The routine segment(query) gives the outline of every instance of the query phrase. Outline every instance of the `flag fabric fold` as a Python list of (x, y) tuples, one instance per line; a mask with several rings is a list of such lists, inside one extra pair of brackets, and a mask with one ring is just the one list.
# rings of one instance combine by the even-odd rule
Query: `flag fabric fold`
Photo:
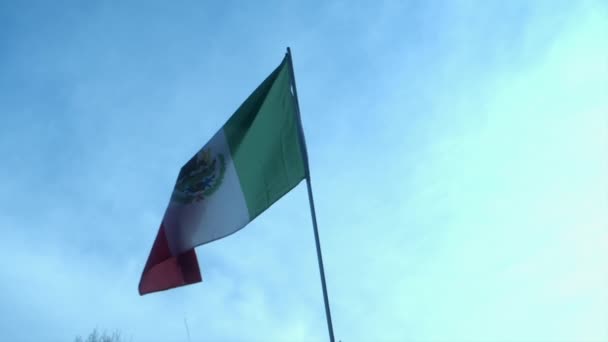
[(292, 91), (291, 67), (287, 56), (278, 67), (262, 82), (204, 147), (195, 154), (181, 169), (154, 243), (143, 272), (139, 286), (139, 294), (144, 294), (200, 282), (202, 279), (194, 247), (228, 236), (241, 229), (304, 179), (306, 174), (304, 157), (300, 140), (295, 98)]
[(191, 249), (176, 256), (172, 256), (169, 250), (164, 227), (161, 225), (151, 251), (151, 253), (145, 266), (139, 287), (140, 294), (164, 290), (179, 286), (191, 284), (202, 281), (195, 250)]

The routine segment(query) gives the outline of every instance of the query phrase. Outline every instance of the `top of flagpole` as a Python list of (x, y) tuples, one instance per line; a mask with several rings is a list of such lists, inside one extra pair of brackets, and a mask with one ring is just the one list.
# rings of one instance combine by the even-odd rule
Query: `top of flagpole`
[(295, 73), (293, 65), (293, 61), (290, 47), (288, 45), (286, 55), (288, 59), (289, 66), (291, 77), (292, 89), (295, 101), (296, 107), (296, 114), (298, 122), (299, 128), (299, 133), (302, 145), (302, 152), (304, 157), (304, 161), (306, 174), (306, 178), (308, 179), (310, 174), (309, 163), (307, 148), (305, 139), (304, 135), (299, 103), (298, 95), (297, 90), (295, 79)]

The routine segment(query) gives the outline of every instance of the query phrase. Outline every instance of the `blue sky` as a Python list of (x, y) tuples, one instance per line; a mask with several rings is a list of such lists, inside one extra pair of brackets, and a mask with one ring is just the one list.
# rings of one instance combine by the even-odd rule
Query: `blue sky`
[(7, 341), (70, 341), (95, 329), (119, 330), (134, 341), (188, 341), (183, 318), (188, 320), (192, 341), (326, 341), (325, 317), (304, 183), (236, 235), (198, 248), (204, 283), (141, 297), (136, 287), (180, 166), (197, 151), (280, 61), (288, 44), (292, 48), (311, 167), (336, 338), (346, 341), (608, 341), (608, 44), (608, 7), (604, 1), (457, 1), (311, 1), (223, 2), (218, 6), (200, 2), (0, 2), (0, 251), (0, 330)]

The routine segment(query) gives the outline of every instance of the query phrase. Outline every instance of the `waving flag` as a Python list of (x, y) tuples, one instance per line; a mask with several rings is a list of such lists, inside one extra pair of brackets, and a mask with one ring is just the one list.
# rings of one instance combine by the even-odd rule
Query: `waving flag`
[(292, 89), (292, 76), (291, 65), (287, 56), (282, 62), (252, 93), (218, 132), (181, 168), (172, 194), (138, 286), (141, 295), (198, 282), (202, 280), (194, 247), (228, 236), (241, 229), (304, 179), (306, 172), (303, 144), (300, 140), (295, 98)]

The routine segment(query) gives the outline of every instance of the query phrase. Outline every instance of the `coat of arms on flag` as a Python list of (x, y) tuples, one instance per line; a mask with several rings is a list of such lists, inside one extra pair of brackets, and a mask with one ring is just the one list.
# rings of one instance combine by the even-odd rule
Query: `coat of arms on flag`
[(211, 149), (207, 148), (200, 151), (187, 162), (180, 171), (172, 196), (172, 200), (182, 203), (198, 202), (211, 195), (219, 188), (222, 182), (226, 168), (224, 156), (220, 154), (213, 156)]

